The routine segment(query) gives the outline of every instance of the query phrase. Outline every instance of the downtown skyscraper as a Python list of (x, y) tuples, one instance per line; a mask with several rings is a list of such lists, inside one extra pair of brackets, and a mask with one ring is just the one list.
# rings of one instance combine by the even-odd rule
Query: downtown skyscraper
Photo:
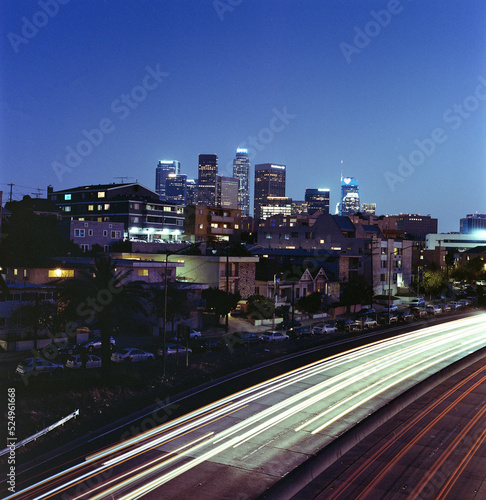
[(215, 154), (199, 154), (198, 169), (198, 205), (215, 207), (216, 187), (216, 178), (218, 170), (218, 156)]
[(359, 190), (358, 181), (353, 177), (345, 177), (341, 176), (341, 190), (340, 211), (340, 215), (352, 215), (360, 211), (360, 205)]
[(180, 162), (175, 160), (163, 160), (158, 163), (156, 168), (155, 191), (159, 196), (160, 200), (166, 201), (166, 182), (169, 174), (180, 174)]
[(236, 156), (233, 162), (233, 177), (238, 179), (238, 207), (241, 211), (241, 215), (244, 217), (250, 216), (250, 192), (249, 188), (250, 170), (250, 162), (247, 149), (237, 148), (236, 152)]
[(305, 194), (305, 201), (308, 205), (308, 214), (311, 215), (317, 211), (321, 211), (325, 214), (329, 214), (330, 193), (330, 189), (306, 189)]
[(286, 177), (286, 167), (287, 166), (269, 163), (264, 164), (256, 164), (255, 167), (254, 194), (254, 217), (257, 219), (261, 219), (263, 215), (262, 210), (262, 206), (266, 204), (268, 197), (285, 197)]

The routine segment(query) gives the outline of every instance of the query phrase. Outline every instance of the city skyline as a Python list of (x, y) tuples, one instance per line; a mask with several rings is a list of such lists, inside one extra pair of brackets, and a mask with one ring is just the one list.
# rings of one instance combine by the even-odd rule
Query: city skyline
[(0, 155), (3, 160), (0, 186), (7, 200), (12, 182), (14, 199), (39, 193), (45, 197), (47, 184), (58, 190), (79, 185), (114, 182), (123, 177), (153, 189), (154, 167), (160, 159), (173, 158), (181, 162), (181, 171), (190, 178), (197, 178), (197, 155), (209, 151), (219, 155), (219, 174), (231, 177), (235, 149), (247, 147), (252, 165), (270, 163), (287, 165), (287, 196), (300, 201), (307, 189), (330, 188), (332, 208), (339, 199), (339, 174), (358, 178), (362, 202), (377, 203), (377, 214), (407, 213), (430, 214), (439, 219), (439, 231), (459, 231), (459, 219), (470, 213), (484, 213), (486, 105), (486, 62), (483, 56), (486, 39), (486, 10), (480, 1), (429, 3), (369, 1), (360, 3), (309, 1), (304, 7), (294, 2), (258, 2), (247, 0), (235, 6), (221, 0), (219, 11), (214, 2), (134, 2), (129, 5), (90, 2), (62, 4), (54, 0), (47, 14), (38, 2), (2, 3), (2, 62)]

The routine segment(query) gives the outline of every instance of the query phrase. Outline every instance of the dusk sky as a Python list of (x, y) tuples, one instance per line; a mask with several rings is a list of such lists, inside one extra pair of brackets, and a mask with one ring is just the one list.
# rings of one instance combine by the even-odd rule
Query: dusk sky
[(220, 173), (232, 176), (232, 162), (237, 146), (250, 148), (252, 168), (251, 195), (252, 200), (254, 164), (270, 162), (287, 165), (287, 196), (302, 201), (306, 188), (330, 188), (332, 214), (339, 197), (341, 173), (359, 180), (361, 202), (376, 202), (378, 214), (412, 213), (429, 214), (439, 219), (439, 232), (459, 231), (459, 218), (474, 212), (486, 213), (486, 5), (483, 0), (408, 1), (298, 0), (150, 0), (113, 1), (45, 0), (35, 1), (5, 0), (0, 3), (1, 34), (0, 141), (1, 169), (0, 186), (7, 200), (11, 182), (15, 200), (51, 185), (57, 190), (88, 184), (119, 182), (119, 175), (155, 189), (155, 167), (160, 159), (179, 159), (182, 173), (197, 179), (198, 153), (217, 153)]

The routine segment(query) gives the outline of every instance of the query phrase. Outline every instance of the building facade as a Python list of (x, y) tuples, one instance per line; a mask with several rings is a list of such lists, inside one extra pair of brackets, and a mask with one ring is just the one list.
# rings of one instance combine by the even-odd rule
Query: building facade
[(233, 177), (238, 179), (238, 206), (237, 208), (241, 210), (242, 217), (246, 217), (250, 215), (250, 190), (249, 186), (250, 182), (250, 162), (247, 149), (239, 148), (236, 151), (236, 156), (233, 162)]
[(226, 209), (211, 207), (190, 205), (192, 206), (186, 206), (186, 240), (196, 242), (213, 241), (240, 241), (241, 237), (241, 211), (238, 209)]
[(184, 174), (169, 174), (166, 180), (166, 184), (165, 191), (166, 192), (165, 199), (168, 203), (173, 203), (177, 205), (186, 205), (187, 191), (187, 176)]
[(264, 220), (275, 215), (281, 214), (284, 215), (291, 215), (293, 212), (293, 203), (291, 198), (285, 197), (269, 196), (264, 203), (260, 208), (261, 216), (260, 220)]
[(471, 233), (475, 231), (486, 231), (486, 214), (480, 214), (477, 213), (473, 214), (469, 214), (464, 218), (460, 218), (460, 234), (467, 234)]
[(239, 184), (238, 178), (230, 177), (226, 177), (221, 175), (216, 177), (216, 195), (215, 206), (219, 208), (238, 208)]
[(198, 196), (197, 183), (195, 179), (187, 178), (186, 183), (186, 205), (196, 205), (197, 203)]
[(286, 181), (286, 167), (287, 166), (269, 163), (264, 164), (256, 164), (255, 167), (254, 194), (254, 217), (258, 219), (262, 218), (261, 206), (265, 205), (268, 197), (285, 197)]
[(216, 189), (216, 180), (218, 169), (218, 156), (215, 154), (199, 154), (198, 171), (198, 205), (215, 207)]
[(158, 194), (161, 201), (166, 201), (166, 180), (170, 174), (180, 174), (180, 162), (175, 160), (160, 160), (156, 168), (155, 191)]
[(124, 224), (121, 222), (105, 222), (91, 221), (69, 220), (60, 221), (60, 227), (62, 232), (65, 237), (81, 248), (84, 252), (92, 250), (94, 245), (100, 246), (104, 252), (109, 252), (113, 243), (124, 240)]
[(330, 189), (306, 189), (305, 194), (305, 200), (308, 205), (308, 213), (311, 215), (317, 211), (320, 211), (325, 214), (329, 214), (330, 193)]

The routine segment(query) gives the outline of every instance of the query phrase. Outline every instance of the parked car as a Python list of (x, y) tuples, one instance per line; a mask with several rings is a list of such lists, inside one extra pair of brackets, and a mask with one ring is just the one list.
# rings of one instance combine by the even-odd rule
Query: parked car
[(291, 338), (300, 338), (313, 335), (313, 331), (308, 327), (303, 326), (299, 327), (293, 328), (287, 330), (287, 335)]
[(378, 324), (376, 320), (372, 318), (368, 317), (366, 317), (362, 320), (361, 321), (361, 327), (364, 328), (373, 328), (377, 326)]
[(295, 320), (288, 319), (288, 320), (281, 321), (283, 322), (277, 324), (276, 327), (279, 330), (287, 330), (291, 328), (299, 327), (301, 326), (301, 322), (294, 319)]
[(411, 307), (411, 312), (415, 318), (421, 318), (427, 316), (427, 312), (425, 308), (421, 307), (413, 307), (412, 309)]
[(262, 338), (256, 333), (252, 332), (236, 332), (229, 335), (225, 335), (225, 339), (226, 343), (229, 347), (246, 346), (253, 344), (259, 344), (262, 342)]
[(426, 310), (428, 314), (435, 315), (440, 314), (442, 311), (442, 309), (438, 306), (434, 304), (429, 304), (426, 306)]
[(272, 342), (285, 341), (289, 339), (288, 335), (279, 331), (265, 331), (261, 336), (262, 340), (265, 342)]
[(114, 352), (111, 356), (111, 360), (118, 363), (125, 362), (136, 362), (154, 360), (154, 354), (137, 348), (125, 348), (121, 350)]
[(442, 312), (449, 312), (453, 309), (452, 308), (448, 303), (441, 305), (442, 309)]
[(390, 312), (390, 313), (386, 311), (387, 312), (382, 312), (378, 314), (377, 320), (379, 324), (390, 324), (397, 323), (399, 319), (397, 315)]
[[(58, 373), (63, 372), (64, 368), (62, 364), (52, 362), (43, 358), (38, 357), (40, 358), (36, 358), (36, 372), (40, 374)], [(16, 373), (24, 377), (27, 373), (34, 371), (34, 358), (27, 358), (19, 363), (16, 368)]]
[(388, 306), (386, 306), (383, 308), (383, 312), (389, 312), (387, 311), (393, 312), (397, 312), (398, 310), (398, 306), (394, 304), (391, 304), (388, 310)]
[(340, 319), (342, 320), (338, 320), (336, 324), (338, 331), (349, 332), (356, 331), (360, 329), (361, 327), (360, 322), (349, 319), (345, 320)]
[(330, 334), (334, 333), (338, 330), (337, 329), (334, 325), (330, 324), (326, 324), (322, 325), (317, 325), (312, 328), (312, 332), (315, 334)]
[(425, 301), (423, 298), (417, 297), (418, 298), (413, 298), (409, 303), (410, 307), (425, 307)]
[[(181, 356), (185, 356), (186, 354), (186, 347), (182, 345), (178, 344), (169, 344), (167, 345), (166, 346), (166, 355), (169, 359), (169, 357), (173, 357), (177, 355)], [(163, 356), (163, 347), (160, 347), (157, 352), (157, 355), (161, 357)], [(187, 348), (187, 353), (191, 354), (192, 352), (191, 348)]]
[(402, 312), (398, 312), (397, 317), (399, 322), (409, 322), (413, 321), (414, 317), (413, 313), (410, 311), (400, 311)]
[[(73, 369), (80, 369), (82, 366), (82, 357), (79, 353), (68, 357), (66, 361), (66, 367)], [(92, 354), (88, 354), (86, 362), (86, 368), (100, 368), (102, 365), (102, 361), (100, 357)]]
[(205, 350), (213, 351), (214, 350), (222, 350), (226, 348), (227, 344), (223, 338), (219, 337), (213, 337), (211, 338), (203, 339), (202, 345), (203, 344)]
[(75, 344), (66, 342), (54, 342), (47, 345), (42, 349), (42, 352), (46, 353), (48, 358), (54, 357), (58, 355), (71, 355), (75, 353), (77, 349), (77, 347)]
[[(81, 343), (79, 345), (80, 348), (84, 348), (90, 353), (91, 353), (96, 349), (100, 349), (101, 347), (101, 336), (98, 336), (94, 338)], [(116, 344), (114, 338), (110, 336), (110, 350), (114, 350)]]
[(364, 308), (360, 310), (357, 314), (358, 317), (368, 317), (376, 315), (376, 312), (374, 308), (373, 308), (367, 307), (369, 308)]

